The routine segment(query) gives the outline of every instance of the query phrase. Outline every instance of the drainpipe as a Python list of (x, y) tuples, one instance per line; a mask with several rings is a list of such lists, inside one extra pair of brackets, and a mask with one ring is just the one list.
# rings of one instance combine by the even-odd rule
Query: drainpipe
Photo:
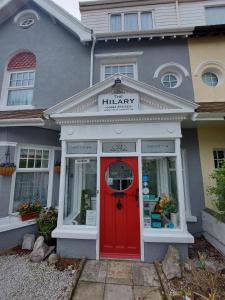
[(90, 69), (90, 87), (93, 86), (93, 76), (94, 60), (94, 53), (96, 41), (96, 37), (93, 33), (92, 37), (93, 41), (92, 43), (91, 54)]
[(179, 0), (175, 0), (176, 9), (177, 21), (177, 26), (180, 27), (181, 25), (180, 20), (179, 5)]

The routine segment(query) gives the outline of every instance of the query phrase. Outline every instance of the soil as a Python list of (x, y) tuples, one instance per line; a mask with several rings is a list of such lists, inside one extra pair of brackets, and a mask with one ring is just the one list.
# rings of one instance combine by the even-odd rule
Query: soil
[[(170, 296), (174, 299), (185, 299), (179, 295), (185, 292), (189, 292), (192, 300), (225, 300), (225, 257), (219, 252), (202, 237), (195, 239), (195, 244), (190, 246), (189, 251), (189, 259), (188, 264), (190, 268), (189, 272), (186, 268), (183, 268), (183, 277), (180, 279), (167, 280), (168, 289), (170, 292)], [(203, 261), (210, 261), (213, 265), (218, 266), (222, 270), (216, 272), (209, 268), (205, 267), (200, 268), (199, 263), (199, 253), (204, 256)]]

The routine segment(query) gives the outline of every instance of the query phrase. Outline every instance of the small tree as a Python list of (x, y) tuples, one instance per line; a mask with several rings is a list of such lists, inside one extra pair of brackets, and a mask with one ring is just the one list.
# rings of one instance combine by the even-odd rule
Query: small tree
[(215, 182), (215, 185), (213, 186), (209, 186), (208, 189), (209, 194), (216, 198), (213, 199), (216, 207), (219, 212), (217, 215), (217, 218), (221, 221), (225, 222), (225, 160), (223, 160), (221, 167), (222, 168), (215, 169), (210, 176)]

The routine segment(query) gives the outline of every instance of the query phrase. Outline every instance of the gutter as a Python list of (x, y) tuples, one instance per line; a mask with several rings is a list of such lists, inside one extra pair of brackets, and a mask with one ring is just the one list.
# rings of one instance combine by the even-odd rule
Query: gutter
[(90, 69), (90, 87), (94, 86), (93, 85), (93, 77), (94, 61), (94, 53), (96, 41), (96, 36), (93, 34), (92, 36), (93, 40), (92, 44), (91, 53)]
[(44, 127), (45, 123), (43, 119), (41, 118), (31, 118), (29, 119), (4, 119), (0, 120), (0, 127), (5, 127), (5, 126), (9, 127), (24, 126), (39, 126)]

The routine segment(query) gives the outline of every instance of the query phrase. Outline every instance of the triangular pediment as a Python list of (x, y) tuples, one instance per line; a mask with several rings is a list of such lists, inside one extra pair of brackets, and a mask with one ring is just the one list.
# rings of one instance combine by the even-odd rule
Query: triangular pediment
[(122, 114), (130, 114), (151, 113), (170, 112), (174, 114), (174, 112), (181, 113), (193, 113), (197, 106), (194, 102), (180, 98), (174, 95), (163, 91), (154, 87), (119, 74), (113, 76), (65, 100), (53, 107), (47, 110), (46, 114), (51, 115), (55, 114), (59, 115), (61, 114), (70, 116), (83, 115), (83, 116), (92, 114), (101, 116), (109, 114), (113, 115)]

